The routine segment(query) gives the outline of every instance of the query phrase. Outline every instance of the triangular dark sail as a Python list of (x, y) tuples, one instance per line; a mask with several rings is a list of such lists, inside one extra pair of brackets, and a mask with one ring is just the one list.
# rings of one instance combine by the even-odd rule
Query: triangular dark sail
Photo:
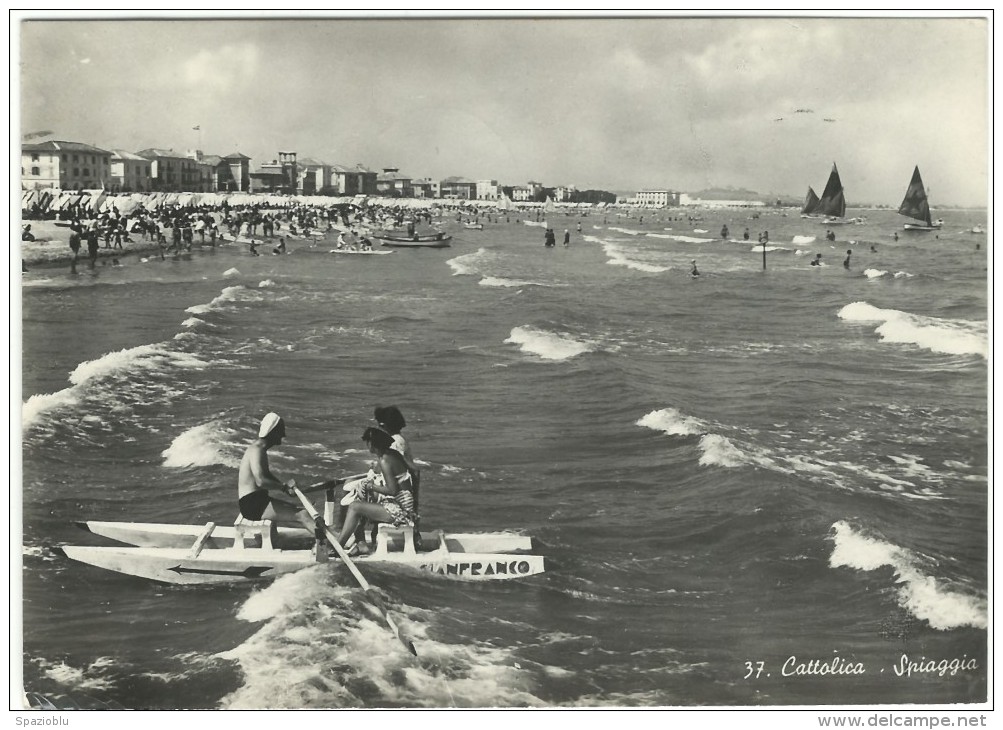
[(933, 226), (927, 197), (918, 166), (916, 166), (905, 196), (898, 212), (908, 217), (922, 221), (929, 227)]
[(809, 215), (816, 212), (820, 201), (813, 189), (809, 187), (805, 200), (804, 206), (801, 212), (803, 214)]
[(843, 189), (835, 162), (825, 188), (817, 206), (815, 212), (822, 215), (834, 217), (843, 217), (845, 213), (845, 201)]

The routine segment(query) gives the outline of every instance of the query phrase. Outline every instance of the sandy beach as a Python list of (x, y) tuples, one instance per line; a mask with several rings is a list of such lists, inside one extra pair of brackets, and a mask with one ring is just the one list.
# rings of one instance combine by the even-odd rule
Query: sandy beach
[[(27, 268), (63, 265), (72, 262), (74, 257), (69, 245), (70, 228), (56, 225), (54, 220), (32, 220), (23, 222), (31, 225), (31, 233), (37, 238), (33, 242), (21, 241), (22, 261)], [(130, 234), (131, 240), (122, 242), (123, 248), (105, 248), (103, 240), (98, 253), (99, 259), (114, 258), (135, 253), (157, 250), (157, 243), (147, 240), (136, 234)], [(87, 245), (83, 242), (78, 261), (87, 261)]]

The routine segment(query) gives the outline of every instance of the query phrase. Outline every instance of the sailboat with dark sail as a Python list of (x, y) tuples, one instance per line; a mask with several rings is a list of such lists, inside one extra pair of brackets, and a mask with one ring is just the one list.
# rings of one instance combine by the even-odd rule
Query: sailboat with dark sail
[(943, 224), (943, 220), (932, 221), (927, 194), (917, 165), (916, 166), (902, 203), (897, 213), (922, 222), (920, 224), (906, 223), (903, 228), (908, 231), (929, 231), (941, 228)]
[(813, 189), (809, 186), (803, 207), (801, 211), (801, 217), (812, 217), (816, 212), (819, 202), (819, 198)]
[(846, 223), (844, 218), (846, 206), (844, 191), (835, 162), (834, 162), (828, 181), (815, 209), (815, 214), (825, 216), (822, 222), (826, 225), (837, 225)]

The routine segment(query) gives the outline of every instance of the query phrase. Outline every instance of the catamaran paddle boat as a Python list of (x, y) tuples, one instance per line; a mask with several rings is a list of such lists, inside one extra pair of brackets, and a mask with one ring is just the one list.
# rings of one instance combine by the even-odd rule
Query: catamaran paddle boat
[[(249, 521), (239, 515), (232, 526), (143, 523), (89, 521), (75, 523), (88, 532), (126, 544), (122, 546), (61, 546), (55, 550), (76, 561), (121, 573), (170, 584), (214, 584), (267, 580), (329, 560), (329, 549), (323, 538), (333, 539), (329, 528), (312, 533), (305, 528), (278, 526), (269, 520)], [(544, 572), (544, 556), (531, 554), (533, 538), (512, 533), (445, 533), (441, 530), (421, 532), (417, 542), (414, 528), (379, 524), (374, 552), (350, 558), (358, 566), (397, 565), (468, 581), (515, 580)], [(334, 500), (329, 493), (325, 508), (325, 525), (334, 523)]]

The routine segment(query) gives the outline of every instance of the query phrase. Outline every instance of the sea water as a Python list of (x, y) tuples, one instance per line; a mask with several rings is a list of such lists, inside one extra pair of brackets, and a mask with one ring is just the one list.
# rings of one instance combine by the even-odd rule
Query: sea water
[[(243, 247), (225, 245), (175, 257), (124, 257), (122, 267), (42, 268), (23, 275), (23, 667), (25, 690), (144, 708), (377, 707), (613, 707), (945, 703), (986, 702), (988, 602), (987, 236), (965, 233), (986, 214), (949, 211), (944, 231), (908, 235), (891, 211), (863, 211), (867, 224), (839, 226), (835, 243), (825, 241), (825, 226), (789, 212), (703, 211), (698, 222), (678, 212), (551, 214), (553, 228), (572, 230), (570, 247), (546, 248), (535, 216), (512, 212), (474, 232), (453, 225), (450, 249), (396, 250), (392, 256), (332, 256), (330, 241), (291, 241), (288, 255), (251, 257)], [(288, 438), (269, 453), (274, 473), (303, 484), (367, 470), (369, 458), (360, 437), (376, 406), (395, 403), (407, 417), (406, 435), (421, 466), (424, 527), (533, 535), (548, 572), (522, 581), (478, 585), (401, 569), (366, 569), (394, 616), (416, 642), (417, 659), (402, 649), (337, 561), (264, 583), (217, 587), (166, 587), (72, 562), (49, 549), (62, 544), (110, 544), (73, 527), (76, 519), (224, 524), (236, 514), (236, 465), (266, 411), (286, 418)], [(959, 672), (901, 671), (901, 667), (956, 660)], [(759, 231), (769, 230), (764, 272)]]

